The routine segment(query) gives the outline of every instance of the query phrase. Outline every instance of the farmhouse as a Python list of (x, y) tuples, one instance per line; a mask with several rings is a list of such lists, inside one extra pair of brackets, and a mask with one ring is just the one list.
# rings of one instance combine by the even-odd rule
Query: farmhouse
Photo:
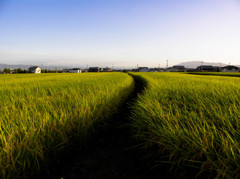
[(186, 68), (186, 72), (195, 72), (197, 70), (194, 68)]
[(220, 67), (216, 66), (200, 65), (202, 66), (198, 66), (196, 69), (196, 71), (213, 72), (218, 72), (222, 69)]
[(228, 66), (222, 67), (222, 72), (239, 72), (239, 68), (235, 66), (229, 65)]
[(167, 70), (164, 68), (157, 68), (158, 72), (165, 72)]
[(99, 72), (99, 67), (89, 67), (88, 73), (89, 72)]
[(69, 73), (81, 73), (82, 72), (80, 68), (71, 68), (73, 69), (69, 69)]
[(139, 67), (138, 70), (140, 72), (148, 72), (149, 71), (148, 67)]
[(200, 67), (199, 65), (196, 69), (196, 71), (201, 71), (208, 72), (212, 72), (213, 71), (213, 67), (212, 66), (202, 65)]
[(177, 71), (178, 72), (186, 72), (186, 68), (183, 66), (177, 65), (179, 66), (175, 65), (177, 66), (173, 66), (173, 69)]
[(111, 68), (105, 67), (107, 68), (103, 68), (103, 72), (111, 72), (113, 70)]
[(41, 73), (41, 68), (38, 66), (33, 66), (29, 68), (29, 73)]
[(150, 68), (149, 67), (148, 72), (159, 72), (160, 69), (158, 68)]
[(168, 72), (185, 72), (186, 70), (187, 69), (183, 66), (177, 66), (179, 65), (171, 67), (170, 67), (165, 70)]

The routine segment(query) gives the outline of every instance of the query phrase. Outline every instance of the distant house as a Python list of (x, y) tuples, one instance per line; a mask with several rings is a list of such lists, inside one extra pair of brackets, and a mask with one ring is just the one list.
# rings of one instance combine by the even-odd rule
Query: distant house
[(111, 72), (113, 70), (111, 68), (105, 67), (107, 68), (103, 68), (103, 72)]
[(41, 73), (41, 68), (38, 66), (34, 66), (29, 68), (29, 73)]
[(80, 68), (73, 68), (68, 70), (70, 74), (71, 73), (81, 73), (82, 72)]
[(68, 73), (69, 71), (69, 69), (63, 69), (62, 72), (64, 73)]
[(170, 67), (165, 70), (168, 72), (185, 72), (186, 70), (187, 69), (183, 66), (172, 66), (174, 67)]
[(200, 67), (199, 65), (196, 69), (196, 71), (201, 71), (208, 72), (212, 72), (213, 71), (213, 67), (212, 66), (202, 65)]
[(194, 68), (186, 68), (186, 72), (195, 72), (197, 70)]
[(149, 72), (149, 71), (148, 67), (139, 67), (138, 70), (140, 72)]
[(222, 67), (222, 72), (239, 72), (239, 68), (235, 66), (229, 65), (228, 66)]
[(88, 73), (89, 72), (99, 72), (99, 67), (89, 67)]
[(160, 72), (164, 72), (167, 71), (163, 68), (158, 68), (158, 71)]
[(221, 71), (221, 67), (217, 66), (213, 66), (213, 72), (220, 72)]
[(160, 69), (158, 68), (150, 68), (149, 67), (148, 72), (159, 72)]
[(198, 66), (196, 69), (196, 71), (211, 72), (218, 72), (222, 69), (221, 68), (217, 66), (205, 65), (200, 65), (202, 66)]
[(186, 72), (186, 68), (183, 66), (177, 65), (172, 67), (174, 68), (173, 69), (177, 71), (175, 72)]
[(168, 67), (168, 69), (167, 67), (165, 71), (168, 72), (174, 72), (176, 71), (172, 68), (174, 67)]

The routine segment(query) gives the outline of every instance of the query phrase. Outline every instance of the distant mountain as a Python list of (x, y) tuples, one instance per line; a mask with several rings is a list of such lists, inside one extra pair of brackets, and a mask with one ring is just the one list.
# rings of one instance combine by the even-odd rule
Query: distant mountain
[[(17, 68), (26, 69), (26, 71), (29, 67), (34, 66), (39, 66), (37, 65), (28, 65), (16, 64), (12, 65), (6, 64), (0, 64), (0, 70), (4, 70), (4, 68), (17, 69)], [(62, 66), (50, 66), (40, 65), (41, 70), (42, 69), (54, 70), (58, 69), (56, 70), (61, 70), (66, 68), (70, 68), (72, 67)]]
[(177, 65), (185, 66), (187, 68), (196, 68), (197, 66), (204, 65), (219, 66), (226, 66), (228, 65), (220, 62), (215, 63), (217, 62), (210, 62), (196, 61), (190, 61), (186, 62), (183, 62)]

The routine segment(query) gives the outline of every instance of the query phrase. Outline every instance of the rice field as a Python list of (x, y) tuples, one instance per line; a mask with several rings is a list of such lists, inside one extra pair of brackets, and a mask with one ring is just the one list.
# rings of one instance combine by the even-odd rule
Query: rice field
[(202, 75), (206, 75), (221, 76), (236, 77), (240, 77), (240, 73), (236, 72), (188, 72), (188, 74)]
[[(26, 172), (40, 170), (42, 163), (47, 162), (49, 155), (64, 149), (72, 138), (77, 138), (81, 144), (101, 124), (107, 123), (107, 119), (117, 112), (119, 106), (134, 89), (134, 79), (126, 73), (87, 73), (85, 74), (30, 74), (0, 75), (0, 178), (14, 178), (25, 177)], [(146, 84), (144, 93), (140, 94), (136, 102), (133, 106), (132, 126), (135, 137), (143, 141), (146, 148), (155, 147), (158, 151), (157, 162), (164, 162), (171, 163), (173, 167), (184, 166), (189, 166), (197, 169), (199, 175), (208, 172), (219, 178), (240, 178), (240, 112), (240, 78), (208, 75), (195, 75), (183, 73), (131, 73), (137, 82)], [(162, 159), (162, 154), (167, 155), (167, 161)]]
[[(140, 77), (146, 80), (147, 84), (147, 88), (143, 94), (139, 96), (138, 101), (133, 107), (134, 112), (132, 118), (132, 126), (136, 137), (144, 142), (145, 147), (149, 148), (155, 146), (158, 150), (159, 155), (156, 160), (160, 162), (167, 162), (172, 164), (172, 166), (188, 166), (196, 168), (200, 176), (203, 172), (208, 172), (219, 178), (240, 178), (240, 84), (240, 79), (232, 77), (205, 76), (175, 73), (133, 73), (133, 75)], [(162, 154), (167, 154), (167, 160), (161, 159)]]
[(0, 178), (6, 178), (23, 177), (26, 171), (40, 169), (40, 163), (44, 162), (47, 158), (49, 153), (53, 153), (59, 151), (68, 143), (71, 138), (76, 137), (81, 141), (85, 139), (89, 134), (93, 132), (95, 127), (116, 112), (119, 105), (132, 91), (134, 87), (133, 79), (129, 75), (122, 73), (91, 73), (87, 74), (32, 74), (0, 75), (0, 173)]

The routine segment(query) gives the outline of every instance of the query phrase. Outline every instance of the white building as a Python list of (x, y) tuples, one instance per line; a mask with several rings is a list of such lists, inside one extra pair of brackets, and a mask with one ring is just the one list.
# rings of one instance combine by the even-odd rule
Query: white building
[(29, 68), (29, 73), (41, 73), (41, 68), (38, 66), (34, 66)]
[(81, 73), (82, 72), (80, 68), (72, 68), (74, 69), (69, 69), (69, 72), (72, 73)]

